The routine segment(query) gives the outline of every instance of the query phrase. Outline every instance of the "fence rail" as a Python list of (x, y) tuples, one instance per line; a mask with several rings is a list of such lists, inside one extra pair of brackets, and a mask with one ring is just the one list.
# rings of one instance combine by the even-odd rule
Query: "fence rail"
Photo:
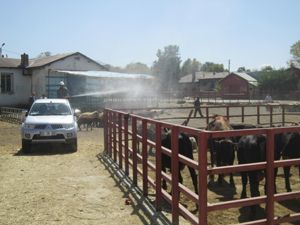
[[(291, 124), (299, 123), (300, 121), (296, 121), (295, 118), (300, 115), (300, 104), (299, 106), (299, 110), (295, 107), (299, 105), (279, 104), (245, 104), (235, 103), (237, 104), (211, 105), (201, 105), (203, 115), (204, 113), (204, 118), (205, 122), (201, 128), (204, 128), (208, 124), (211, 117), (215, 114), (224, 115), (228, 119), (234, 123), (249, 123), (258, 125), (267, 126), (281, 125), (283, 126)], [(195, 108), (191, 107), (182, 106), (180, 107), (166, 107), (142, 108), (131, 109), (123, 108), (117, 110), (128, 112), (132, 112), (138, 115), (142, 110), (142, 114), (150, 110), (161, 110), (165, 111), (172, 110), (185, 111), (190, 114), (189, 119), (193, 113), (189, 110), (193, 110)], [(163, 115), (156, 118), (156, 120), (164, 121), (173, 120), (171, 121), (179, 120), (183, 121), (187, 119), (186, 113), (179, 115), (171, 117), (172, 116), (167, 117)]]
[(0, 120), (10, 122), (17, 123), (21, 123), (24, 116), (26, 112), (26, 109), (15, 108), (5, 107), (0, 107)]
[[(162, 200), (164, 199), (170, 203), (172, 211), (172, 224), (179, 224), (179, 218), (180, 214), (193, 224), (208, 224), (208, 214), (214, 211), (260, 204), (265, 204), (266, 215), (264, 219), (257, 220), (245, 223), (243, 224), (274, 224), (286, 222), (300, 221), (300, 213), (294, 213), (284, 217), (279, 217), (275, 215), (274, 203), (290, 199), (300, 198), (300, 191), (288, 192), (275, 194), (273, 182), (274, 180), (274, 169), (280, 166), (295, 165), (300, 165), (300, 159), (274, 161), (274, 137), (276, 133), (300, 132), (300, 126), (293, 127), (253, 129), (249, 130), (211, 132), (163, 122), (150, 119), (120, 111), (106, 109), (104, 114), (105, 120), (104, 134), (105, 154), (113, 159), (128, 176), (131, 176), (135, 185), (139, 185), (139, 181), (145, 197), (149, 195), (149, 187), (152, 187), (155, 193), (155, 206), (158, 211), (162, 209)], [(266, 135), (266, 161), (264, 162), (213, 168), (209, 166), (207, 158), (208, 138), (228, 137), (232, 137), (250, 134), (262, 134)], [(210, 174), (219, 174), (223, 173), (247, 171), (261, 169), (266, 171), (266, 195), (255, 197), (215, 203), (210, 203), (208, 199), (207, 179)], [(198, 159), (194, 160), (188, 159), (178, 153), (178, 133), (184, 132), (190, 135), (196, 136), (198, 140)], [(198, 187), (199, 193), (197, 194), (189, 188), (178, 182), (179, 162), (197, 169), (198, 173)], [(167, 149), (161, 146), (161, 133), (163, 128), (170, 128), (172, 133), (172, 149)], [(168, 154), (171, 158), (171, 176), (161, 171), (161, 160), (162, 154)], [(198, 204), (197, 214), (193, 213), (180, 203), (180, 196), (182, 195)], [(162, 178), (171, 185), (172, 195), (163, 190), (161, 184)], [(148, 131), (150, 126), (154, 126), (156, 132), (154, 140), (148, 140)], [(150, 163), (148, 153), (148, 146), (155, 146), (155, 156)], [(154, 170), (154, 175), (150, 173)], [(138, 150), (141, 146), (141, 152)]]

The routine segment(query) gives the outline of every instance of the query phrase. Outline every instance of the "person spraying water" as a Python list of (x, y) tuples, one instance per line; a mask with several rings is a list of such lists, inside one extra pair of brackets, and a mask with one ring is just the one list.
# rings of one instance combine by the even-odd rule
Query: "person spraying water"
[(57, 98), (64, 98), (68, 99), (70, 96), (69, 97), (69, 92), (63, 81), (60, 81), (59, 85), (60, 85), (59, 89), (57, 91)]

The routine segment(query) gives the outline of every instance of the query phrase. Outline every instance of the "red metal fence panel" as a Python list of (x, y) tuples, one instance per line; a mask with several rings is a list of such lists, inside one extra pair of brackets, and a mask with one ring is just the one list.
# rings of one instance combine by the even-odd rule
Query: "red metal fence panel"
[[(274, 161), (274, 140), (275, 134), (291, 132), (300, 132), (300, 127), (269, 128), (233, 131), (218, 131), (214, 132), (195, 129), (177, 125), (165, 123), (114, 110), (106, 109), (104, 115), (105, 120), (104, 135), (105, 153), (115, 161), (119, 165), (120, 169), (124, 169), (126, 174), (130, 176), (130, 167), (134, 185), (138, 185), (138, 178), (142, 180), (142, 185), (143, 195), (147, 196), (149, 189), (148, 185), (154, 188), (155, 194), (155, 204), (156, 210), (161, 210), (163, 198), (171, 204), (172, 212), (172, 224), (179, 224), (179, 216), (182, 215), (193, 224), (208, 224), (208, 213), (213, 211), (254, 205), (262, 203), (266, 205), (266, 218), (242, 224), (274, 224), (284, 222), (300, 221), (300, 214), (296, 213), (292, 214), (285, 218), (275, 216), (274, 209), (274, 203), (295, 198), (300, 198), (300, 191), (275, 194), (274, 179), (274, 169), (282, 166), (295, 165), (300, 165), (300, 159)], [(262, 134), (266, 135), (266, 161), (255, 163), (222, 167), (208, 167), (207, 152), (209, 138), (235, 137), (245, 135), (257, 135)], [(208, 198), (207, 179), (209, 175), (223, 173), (247, 171), (260, 170), (258, 169), (266, 170), (266, 195), (262, 196), (215, 203), (209, 203)], [(198, 158), (196, 161), (179, 154), (178, 133), (184, 132), (196, 137), (198, 141)], [(187, 187), (179, 183), (178, 175), (180, 170), (179, 166), (179, 162), (189, 166), (198, 170), (198, 195)], [(192, 213), (180, 203), (180, 197), (182, 193), (197, 204), (198, 216)], [(171, 150), (161, 146), (163, 128), (167, 128), (171, 129)], [(162, 171), (162, 153), (171, 157), (171, 177)], [(148, 147), (155, 147), (155, 164), (148, 160)], [(161, 183), (162, 179), (171, 185), (172, 195), (169, 195), (162, 187)], [(150, 140), (150, 136), (148, 132), (151, 125), (154, 125), (155, 135), (154, 139)], [(150, 174), (154, 170), (155, 179), (151, 178)], [(138, 152), (142, 143), (142, 153)], [(228, 107), (226, 113), (229, 114)], [(269, 114), (272, 115), (272, 109)]]

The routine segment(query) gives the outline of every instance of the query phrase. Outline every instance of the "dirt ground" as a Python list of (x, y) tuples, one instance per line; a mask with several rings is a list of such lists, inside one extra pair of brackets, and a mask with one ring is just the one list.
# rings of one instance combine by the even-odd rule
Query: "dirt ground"
[[(13, 225), (20, 224), (25, 225), (66, 224), (79, 225), (86, 224), (90, 225), (95, 224), (164, 224), (166, 219), (163, 214), (155, 214), (151, 208), (146, 210), (147, 200), (139, 197), (133, 188), (127, 187), (128, 183), (122, 174), (116, 176), (110, 162), (106, 161), (102, 156), (103, 147), (102, 136), (103, 129), (97, 128), (92, 131), (80, 131), (78, 141), (79, 148), (77, 153), (69, 153), (61, 146), (43, 146), (34, 148), (32, 154), (24, 155), (20, 149), (21, 145), (19, 125), (0, 122), (0, 225)], [(127, 206), (126, 202), (128, 196), (131, 201)]]
[[(89, 224), (170, 224), (170, 209), (164, 208), (163, 213), (156, 213), (151, 202), (153, 198), (149, 200), (142, 197), (138, 189), (134, 188), (122, 172), (117, 169), (112, 162), (103, 156), (103, 129), (97, 128), (92, 131), (80, 131), (78, 139), (78, 152), (72, 153), (65, 151), (63, 146), (41, 146), (33, 149), (32, 154), (24, 155), (21, 150), (21, 141), (19, 133), (20, 125), (0, 122), (0, 224), (70, 224), (74, 225)], [(229, 224), (247, 221), (248, 211), (244, 208), (213, 212), (209, 214), (209, 224)], [(210, 203), (233, 199), (238, 199), (240, 195), (240, 178), (237, 174), (235, 178), (237, 190), (233, 190), (225, 182), (225, 187), (219, 187), (215, 185), (210, 186), (208, 199)], [(284, 216), (294, 212), (300, 213), (299, 199), (276, 205), (276, 215)], [(188, 116), (189, 110), (179, 112), (175, 110), (162, 113), (159, 117)], [(300, 185), (298, 173), (293, 170), (294, 174), (291, 178), (293, 190), (300, 191)], [(192, 118), (188, 126), (203, 127), (205, 123), (204, 119), (199, 120)], [(284, 191), (282, 169), (279, 173), (278, 189), (280, 193)], [(188, 172), (184, 171), (184, 183), (193, 191)], [(195, 206), (184, 198), (180, 202), (187, 205), (191, 211)], [(181, 217), (180, 224), (190, 224)], [(182, 123), (177, 120), (165, 120), (169, 122)], [(256, 122), (254, 117), (246, 123)], [(225, 112), (213, 112), (209, 113), (225, 114)], [(300, 121), (300, 118), (296, 117), (292, 121)], [(263, 182), (260, 187), (263, 194)], [(240, 122), (237, 118), (235, 122)]]

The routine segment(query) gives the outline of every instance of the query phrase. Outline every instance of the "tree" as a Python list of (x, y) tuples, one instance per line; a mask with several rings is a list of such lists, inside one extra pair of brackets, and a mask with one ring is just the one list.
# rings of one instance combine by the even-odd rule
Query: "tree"
[(184, 76), (192, 73), (192, 61), (189, 57), (186, 61), (185, 60), (181, 68), (181, 75)]
[(53, 54), (49, 51), (45, 51), (47, 52), (41, 52), (37, 57), (37, 58), (41, 58), (50, 56)]
[(289, 90), (289, 91), (293, 90), (297, 90), (297, 83), (298, 83), (295, 77), (293, 76), (292, 75), (290, 71), (284, 70), (274, 70), (268, 71), (264, 70), (259, 72), (258, 80), (259, 86), (260, 89), (268, 92), (271, 93), (274, 91), (285, 91)]
[(245, 67), (239, 67), (237, 71), (238, 72), (245, 72), (246, 71)]
[(179, 56), (179, 47), (176, 45), (170, 45), (165, 47), (164, 46), (164, 50), (158, 50), (156, 56), (158, 57), (158, 61), (154, 61), (152, 69), (153, 73), (158, 76), (158, 77), (160, 81), (160, 88), (164, 89), (165, 90), (170, 90), (175, 83), (179, 80), (180, 74), (180, 66), (181, 60)]
[(216, 64), (212, 62), (206, 62), (202, 65), (201, 69), (202, 71), (209, 72), (222, 72), (226, 71), (224, 69), (224, 65), (222, 64)]
[(269, 65), (263, 67), (262, 66), (261, 71), (267, 71), (265, 72), (269, 71), (273, 71), (273, 67)]
[(147, 74), (151, 74), (151, 71), (149, 67), (145, 64), (138, 62), (136, 63), (131, 63), (126, 66), (124, 70), (125, 70), (126, 73), (130, 73)]
[(113, 72), (115, 72), (124, 73), (124, 69), (120, 67), (111, 65), (110, 64), (106, 64), (105, 67), (108, 68), (108, 71)]
[(292, 57), (291, 63), (293, 64), (300, 65), (300, 40), (298, 41), (294, 44), (291, 46), (290, 53), (291, 53), (293, 58)]
[(201, 63), (196, 59), (194, 58), (192, 61), (189, 57), (183, 64), (181, 70), (181, 74), (182, 76), (190, 74), (193, 74), (199, 71), (200, 71)]

